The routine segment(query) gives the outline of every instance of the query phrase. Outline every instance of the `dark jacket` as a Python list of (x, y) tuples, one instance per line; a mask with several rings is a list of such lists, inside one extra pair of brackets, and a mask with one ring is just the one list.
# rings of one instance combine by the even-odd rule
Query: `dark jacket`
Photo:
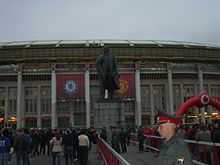
[(165, 143), (165, 141), (162, 145), (160, 149), (160, 153), (158, 159), (158, 164), (165, 165), (176, 165), (179, 163), (176, 163), (182, 159), (184, 160), (184, 165), (192, 165), (192, 161), (191, 156), (186, 143), (182, 140), (184, 139), (177, 137), (179, 136), (174, 135), (169, 141)]
[(63, 142), (64, 148), (69, 147), (74, 147), (75, 143), (74, 145), (75, 139), (76, 137), (72, 134), (69, 134), (65, 135), (62, 142)]
[(220, 143), (220, 128), (216, 129), (215, 128), (212, 134), (212, 141), (215, 143)]

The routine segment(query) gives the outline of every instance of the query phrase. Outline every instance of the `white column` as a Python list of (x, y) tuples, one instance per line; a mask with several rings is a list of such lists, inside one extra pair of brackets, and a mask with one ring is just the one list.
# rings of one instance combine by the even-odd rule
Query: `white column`
[(86, 109), (86, 127), (89, 128), (90, 126), (90, 79), (89, 66), (87, 66), (85, 73), (85, 93)]
[(18, 71), (17, 82), (17, 109), (16, 116), (17, 124), (17, 128), (21, 128), (22, 126), (22, 119), (23, 121), (22, 116), (22, 111), (21, 113), (22, 107), (21, 108), (22, 103), (21, 105), (22, 97), (22, 72), (20, 71)]
[(40, 128), (41, 128), (41, 96), (40, 85), (38, 85), (38, 89), (37, 104), (37, 127)]
[(57, 126), (57, 121), (56, 106), (56, 74), (55, 70), (52, 71), (51, 86), (51, 102), (52, 100), (51, 109), (51, 125), (52, 129), (56, 128)]
[[(201, 66), (198, 66), (198, 72), (199, 86), (199, 90), (200, 94), (204, 89), (203, 80), (203, 74)], [(201, 118), (201, 122), (204, 123), (205, 123), (205, 113), (204, 115), (205, 110), (203, 106), (201, 109), (200, 107)]]
[(169, 103), (169, 110), (171, 111), (168, 111), (172, 114), (174, 114), (174, 110), (173, 105), (174, 105), (173, 100), (173, 83), (172, 76), (172, 72), (171, 63), (169, 66), (169, 63), (167, 69), (168, 67), (168, 89)]
[(70, 114), (71, 115), (70, 118), (70, 126), (73, 127), (74, 127), (74, 119), (73, 115), (74, 115), (72, 108)]
[(141, 115), (142, 117), (141, 108), (141, 94), (140, 89), (141, 91), (140, 76), (140, 69), (138, 65), (139, 64), (136, 64), (135, 77), (135, 94), (136, 102), (135, 117), (135, 122), (136, 126), (141, 126), (142, 124)]
[(151, 83), (150, 85), (150, 102), (151, 116), (151, 125), (154, 125), (155, 121), (155, 113), (154, 110), (155, 112), (154, 107), (154, 99), (153, 95), (154, 97), (153, 92), (153, 87)]
[(5, 94), (7, 94), (5, 96), (6, 100), (5, 98), (5, 103), (4, 116), (4, 120), (5, 122), (4, 123), (6, 127), (8, 123), (8, 104), (9, 96), (8, 89), (8, 85), (6, 88)]

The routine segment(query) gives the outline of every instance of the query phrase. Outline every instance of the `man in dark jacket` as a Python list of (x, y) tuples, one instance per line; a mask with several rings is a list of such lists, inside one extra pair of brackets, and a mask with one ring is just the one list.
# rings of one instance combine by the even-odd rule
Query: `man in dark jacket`
[(139, 144), (139, 152), (143, 152), (144, 150), (144, 138), (145, 140), (144, 135), (144, 131), (142, 127), (143, 126), (140, 126), (137, 133), (137, 136)]
[(105, 127), (103, 127), (100, 134), (100, 137), (107, 142), (107, 132)]
[[(212, 133), (212, 141), (215, 143), (220, 143), (220, 130), (219, 125), (217, 122), (214, 126), (214, 129)], [(220, 158), (220, 148), (218, 147), (214, 148), (217, 150), (218, 158), (219, 160)], [(220, 160), (219, 161), (220, 163)]]
[(120, 140), (121, 150), (122, 153), (126, 153), (127, 151), (126, 137), (126, 133), (122, 127), (119, 135)]
[(68, 165), (69, 165), (69, 161), (71, 165), (73, 164), (73, 159), (74, 155), (73, 157), (74, 146), (75, 148), (74, 144), (76, 136), (73, 134), (72, 133), (70, 130), (67, 130), (65, 136), (64, 134), (63, 142), (64, 148), (65, 164)]
[(8, 137), (8, 132), (5, 128), (1, 133), (0, 138), (0, 164), (3, 165), (8, 165), (9, 152), (11, 144), (11, 140)]
[(120, 141), (118, 129), (117, 127), (112, 127), (112, 133), (111, 144), (113, 149), (120, 154), (121, 153), (120, 146)]
[(23, 165), (29, 165), (30, 163), (29, 156), (31, 149), (31, 141), (32, 141), (30, 136), (27, 130), (18, 129), (14, 140), (14, 150), (16, 155), (16, 159), (17, 165), (21, 165), (22, 161), (23, 163)]
[(188, 149), (187, 145), (182, 138), (179, 138), (176, 134), (176, 130), (177, 126), (180, 122), (180, 119), (177, 118), (173, 115), (169, 115), (164, 113), (160, 113), (158, 117), (159, 131), (160, 135), (164, 138), (164, 140), (160, 149), (160, 151), (158, 159), (158, 164), (169, 165), (192, 165), (192, 162), (190, 153)]

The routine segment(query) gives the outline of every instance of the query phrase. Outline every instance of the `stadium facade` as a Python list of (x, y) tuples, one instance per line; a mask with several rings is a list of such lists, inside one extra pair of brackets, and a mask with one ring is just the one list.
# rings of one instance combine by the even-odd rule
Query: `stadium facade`
[[(53, 128), (58, 127), (89, 127), (94, 125), (94, 104), (100, 97), (100, 89), (96, 71), (96, 58), (103, 52), (103, 47), (107, 45), (115, 56), (117, 60), (120, 77), (120, 90), (116, 91), (115, 96), (120, 101), (121, 109), (125, 115), (125, 126), (153, 125), (155, 121), (155, 115), (159, 109), (170, 113), (174, 113), (180, 104), (192, 96), (196, 95), (205, 90), (212, 96), (220, 97), (220, 46), (207, 44), (169, 41), (127, 40), (61, 40), (59, 41), (40, 41), (12, 42), (0, 43), (0, 121), (2, 125), (12, 125), (16, 124), (18, 128), (23, 127)], [(201, 110), (193, 107), (185, 117), (185, 122), (199, 122), (204, 114), (208, 123), (217, 115), (216, 110), (211, 107), (205, 107), (205, 113), (201, 114)]]

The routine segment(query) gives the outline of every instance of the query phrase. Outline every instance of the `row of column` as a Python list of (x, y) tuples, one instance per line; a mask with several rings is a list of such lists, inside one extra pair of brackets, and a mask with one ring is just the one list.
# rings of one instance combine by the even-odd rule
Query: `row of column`
[[(142, 124), (142, 120), (141, 99), (141, 92), (140, 67), (138, 62), (135, 66), (135, 99), (136, 97), (135, 106), (135, 123), (138, 127)], [(57, 126), (57, 121), (56, 104), (57, 100), (56, 93), (56, 74), (55, 70), (52, 71), (51, 82), (51, 124), (52, 128), (56, 128)], [(18, 72), (17, 87), (17, 128), (21, 128), (23, 126), (22, 121), (22, 113), (21, 109), (22, 109), (21, 103), (22, 93), (22, 72), (20, 71)], [(84, 75), (85, 75), (85, 91), (86, 111), (86, 127), (89, 128), (90, 126), (90, 75), (89, 68), (87, 65), (87, 68)], [(174, 114), (173, 101), (173, 87), (172, 70), (172, 66), (168, 65), (167, 69), (168, 79), (168, 88), (169, 108), (170, 112), (168, 112)], [(200, 91), (204, 90), (203, 89), (203, 73), (200, 67), (199, 68), (198, 72)], [(152, 124), (154, 123), (154, 114), (153, 99), (151, 99), (151, 125)], [(151, 98), (153, 97), (153, 94), (152, 87), (150, 87)], [(38, 121), (36, 125), (40, 126), (40, 121)], [(39, 115), (38, 113), (38, 119), (39, 117), (40, 113)], [(204, 121), (204, 116), (203, 119)]]

